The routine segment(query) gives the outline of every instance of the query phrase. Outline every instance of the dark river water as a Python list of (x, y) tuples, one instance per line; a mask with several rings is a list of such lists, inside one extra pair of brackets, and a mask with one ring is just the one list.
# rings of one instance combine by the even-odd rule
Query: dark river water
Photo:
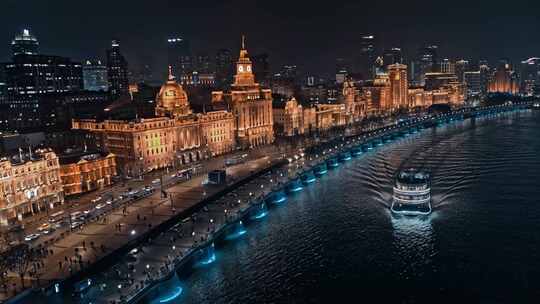
[[(272, 209), (264, 220), (247, 226), (248, 231), (242, 238), (217, 249), (215, 263), (178, 277), (184, 293), (170, 303), (413, 303), (469, 302), (478, 303), (539, 303), (540, 296), (540, 111), (523, 111), (486, 119), (467, 120), (437, 128), (427, 129), (415, 135), (387, 144), (342, 165), (289, 199), (286, 204)], [(432, 174), (433, 213), (427, 217), (393, 217), (389, 210), (394, 173), (402, 166), (425, 167)]]

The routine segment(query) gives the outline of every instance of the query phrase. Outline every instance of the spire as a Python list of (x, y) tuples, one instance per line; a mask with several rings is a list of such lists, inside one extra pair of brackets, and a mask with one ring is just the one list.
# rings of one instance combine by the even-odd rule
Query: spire
[(172, 72), (172, 67), (170, 64), (168, 67), (168, 80), (170, 81), (175, 79), (175, 78)]
[(244, 51), (245, 47), (245, 36), (246, 35), (242, 34), (242, 47), (241, 47)]

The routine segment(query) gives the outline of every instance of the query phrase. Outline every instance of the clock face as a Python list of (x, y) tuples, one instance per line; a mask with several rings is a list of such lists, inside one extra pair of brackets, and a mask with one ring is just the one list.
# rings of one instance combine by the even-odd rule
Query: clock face
[(239, 66), (238, 69), (239, 72), (243, 72), (243, 66)]
[(247, 66), (246, 68), (247, 72), (251, 72), (251, 66)]

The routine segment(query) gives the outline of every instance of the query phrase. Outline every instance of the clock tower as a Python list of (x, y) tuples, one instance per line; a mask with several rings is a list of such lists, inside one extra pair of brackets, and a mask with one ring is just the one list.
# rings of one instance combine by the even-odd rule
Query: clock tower
[(240, 52), (239, 60), (237, 61), (236, 68), (236, 74), (234, 77), (234, 81), (233, 86), (252, 86), (256, 85), (255, 78), (252, 69), (252, 63), (250, 59), (247, 51), (245, 47), (245, 38), (246, 37), (242, 36), (242, 44)]

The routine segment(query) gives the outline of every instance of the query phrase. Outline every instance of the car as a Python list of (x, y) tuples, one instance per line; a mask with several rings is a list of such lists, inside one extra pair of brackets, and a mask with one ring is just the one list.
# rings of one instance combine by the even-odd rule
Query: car
[(92, 211), (91, 209), (86, 209), (88, 210), (84, 210), (83, 213), (86, 215), (90, 214)]
[(72, 213), (71, 214), (71, 218), (74, 219), (75, 219), (81, 216), (82, 214), (82, 212), (81, 211), (77, 211)]
[(114, 199), (110, 198), (106, 200), (106, 204), (111, 205), (113, 201), (113, 200)]
[(53, 232), (54, 230), (51, 226), (51, 229), (45, 230), (42, 231), (42, 234), (47, 235)]
[(102, 199), (101, 196), (99, 196), (91, 200), (92, 203), (94, 203), (98, 202)]
[(72, 222), (71, 227), (73, 229), (78, 227), (83, 224), (81, 223), (83, 222), (76, 221), (74, 222)]
[(35, 233), (33, 234), (32, 234), (25, 236), (24, 240), (28, 242), (30, 242), (39, 238), (40, 236), (40, 234)]
[(154, 179), (152, 182), (152, 184), (159, 184), (160, 183), (160, 179)]
[(39, 231), (49, 230), (48, 229), (52, 226), (48, 223), (44, 223), (40, 225), (37, 229)]
[(97, 207), (94, 207), (98, 210), (104, 208), (106, 205), (102, 203), (101, 203), (95, 206)]

